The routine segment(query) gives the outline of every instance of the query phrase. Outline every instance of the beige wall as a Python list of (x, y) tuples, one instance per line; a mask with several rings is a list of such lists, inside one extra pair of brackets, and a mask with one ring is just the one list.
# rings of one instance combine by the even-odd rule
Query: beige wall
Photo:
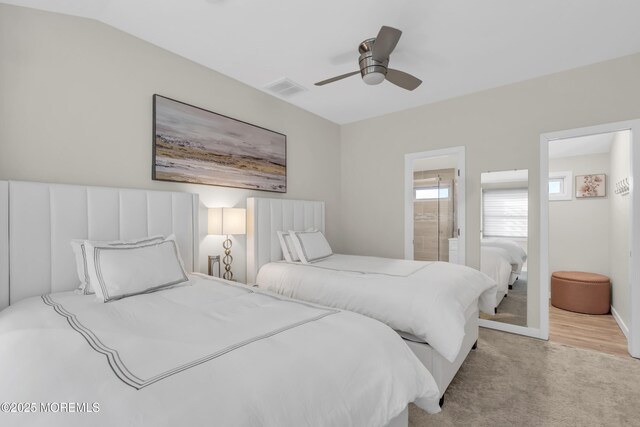
[[(342, 246), (339, 223), (340, 135), (338, 126), (278, 99), (106, 25), (90, 20), (0, 4), (0, 179), (29, 180), (199, 192), (202, 203), (209, 206), (244, 206), (246, 196), (281, 197), (277, 193), (255, 192), (217, 187), (151, 181), (152, 95), (157, 93), (286, 134), (287, 138), (288, 193), (283, 197), (325, 200), (326, 204), (328, 239), (338, 251)], [(241, 280), (245, 275), (245, 238), (239, 237), (234, 245), (234, 270)], [(205, 237), (201, 257), (222, 252), (220, 237)]]
[(404, 154), (461, 145), (466, 146), (466, 210), (467, 264), (477, 267), (479, 263), (480, 195), (480, 172), (493, 170), (529, 169), (529, 203), (532, 208), (529, 219), (529, 325), (536, 328), (539, 324), (539, 210), (534, 208), (539, 205), (539, 138), (542, 133), (631, 119), (640, 117), (640, 78), (640, 55), (635, 55), (465, 96), (347, 125), (342, 127), (342, 231), (346, 252), (395, 257), (403, 257), (404, 221)]
[(628, 329), (631, 325), (630, 282), (629, 272), (631, 221), (631, 198), (629, 194), (624, 195), (614, 194), (615, 183), (623, 179), (631, 176), (631, 168), (630, 159), (631, 155), (630, 136), (630, 131), (616, 132), (610, 154), (610, 173), (609, 177), (611, 226), (610, 257), (610, 276), (612, 283), (612, 305)]
[[(539, 205), (539, 137), (541, 133), (640, 117), (640, 55), (635, 55), (432, 104), (341, 127), (206, 68), (95, 21), (8, 6), (0, 4), (0, 179), (19, 179), (199, 192), (204, 205), (244, 206), (247, 195), (278, 197), (278, 194), (151, 181), (151, 94), (158, 93), (286, 134), (288, 138), (288, 192), (284, 197), (325, 200), (327, 204), (327, 229), (330, 242), (338, 252), (403, 257), (404, 154), (461, 145), (466, 146), (467, 182), (466, 211), (467, 263), (475, 267), (479, 266), (480, 172), (490, 170), (529, 169), (531, 207)], [(530, 326), (537, 326), (539, 269), (538, 210), (530, 212), (529, 241)], [(234, 248), (236, 271), (244, 277), (245, 238), (239, 238)], [(202, 255), (219, 252), (219, 239), (206, 237)]]
[[(610, 275), (610, 261), (609, 256), (611, 235), (610, 230), (611, 216), (610, 211), (611, 195), (610, 163), (609, 154), (603, 154), (558, 158), (549, 160), (549, 172), (573, 171), (574, 189), (571, 201), (549, 201), (549, 271), (583, 271)], [(607, 177), (607, 196), (595, 198), (575, 198), (575, 179), (576, 175), (594, 174), (605, 173)]]

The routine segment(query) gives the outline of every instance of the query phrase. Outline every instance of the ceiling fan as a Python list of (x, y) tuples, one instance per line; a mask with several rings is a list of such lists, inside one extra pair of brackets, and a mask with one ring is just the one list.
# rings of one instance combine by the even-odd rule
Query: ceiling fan
[(379, 84), (386, 79), (390, 82), (404, 89), (411, 91), (417, 88), (423, 81), (405, 72), (390, 68), (388, 68), (389, 58), (396, 46), (402, 33), (400, 30), (386, 26), (382, 26), (376, 38), (365, 39), (360, 45), (358, 49), (360, 54), (359, 60), (360, 70), (344, 74), (315, 83), (316, 86), (322, 86), (354, 75), (360, 73), (364, 82), (370, 85), (375, 85)]

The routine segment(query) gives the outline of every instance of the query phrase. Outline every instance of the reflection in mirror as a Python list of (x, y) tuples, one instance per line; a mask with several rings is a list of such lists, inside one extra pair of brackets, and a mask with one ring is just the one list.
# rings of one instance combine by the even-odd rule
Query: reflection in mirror
[(527, 327), (527, 290), (528, 218), (528, 170), (512, 170), (510, 171), (481, 173), (481, 235), (480, 270), (498, 283), (498, 289), (494, 316), (482, 314), (480, 318)]

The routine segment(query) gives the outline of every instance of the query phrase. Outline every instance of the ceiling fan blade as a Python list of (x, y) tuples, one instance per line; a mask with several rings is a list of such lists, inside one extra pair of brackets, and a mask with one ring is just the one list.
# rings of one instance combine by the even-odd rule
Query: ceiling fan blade
[(402, 31), (388, 26), (382, 26), (373, 44), (372, 53), (372, 59), (381, 62), (389, 58), (390, 55), (396, 46), (401, 36)]
[(389, 68), (386, 75), (386, 80), (398, 86), (407, 90), (412, 91), (418, 87), (422, 82), (421, 80), (405, 72), (394, 69)]
[(326, 84), (334, 82), (360, 73), (360, 71), (355, 71), (353, 72), (352, 72), (341, 75), (331, 78), (315, 83), (316, 86), (322, 86)]

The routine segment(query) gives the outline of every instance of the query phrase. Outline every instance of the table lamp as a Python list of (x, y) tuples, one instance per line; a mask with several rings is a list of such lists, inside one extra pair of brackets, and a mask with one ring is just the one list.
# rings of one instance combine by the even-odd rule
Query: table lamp
[(233, 274), (231, 270), (231, 266), (233, 259), (231, 252), (232, 242), (229, 237), (231, 235), (241, 235), (246, 233), (246, 210), (242, 208), (210, 208), (208, 211), (208, 235), (227, 235), (223, 243), (224, 253), (223, 262), (224, 266), (224, 270), (223, 278), (227, 280), (233, 280)]

